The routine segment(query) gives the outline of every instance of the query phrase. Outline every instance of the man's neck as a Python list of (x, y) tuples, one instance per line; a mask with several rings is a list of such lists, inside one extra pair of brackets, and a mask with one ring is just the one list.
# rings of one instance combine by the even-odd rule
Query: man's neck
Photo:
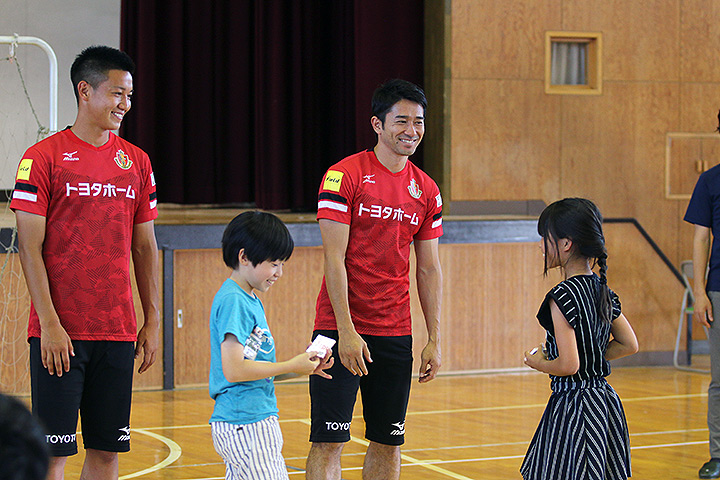
[(373, 149), (375, 154), (380, 163), (393, 173), (401, 172), (405, 167), (408, 160), (408, 156), (398, 155), (393, 152), (388, 151), (379, 144)]
[(87, 143), (99, 148), (104, 145), (109, 141), (110, 135), (110, 131), (86, 125), (81, 122), (76, 121), (71, 128), (71, 131), (79, 138)]

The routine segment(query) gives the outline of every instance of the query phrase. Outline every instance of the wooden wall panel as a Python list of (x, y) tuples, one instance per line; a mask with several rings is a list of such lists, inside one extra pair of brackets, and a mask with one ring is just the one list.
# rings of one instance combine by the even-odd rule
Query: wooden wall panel
[[(450, 175), (444, 190), (446, 202), (540, 199), (548, 203), (562, 196), (579, 195), (596, 199), (607, 217), (636, 217), (675, 264), (690, 256), (686, 225), (681, 221), (688, 201), (664, 198), (665, 139), (668, 132), (711, 132), (716, 128), (718, 104), (712, 100), (720, 94), (720, 65), (712, 40), (720, 27), (720, 4), (689, 0), (650, 0), (646, 2), (627, 2), (623, 0), (561, 0), (554, 2), (487, 0), (455, 0), (450, 3), (451, 31), (446, 77), (449, 117), (451, 121)], [(595, 96), (548, 95), (530, 83), (536, 78), (540, 82), (544, 48), (543, 35), (548, 30), (603, 32), (603, 94)]]
[(608, 263), (608, 284), (620, 297), (624, 313), (635, 330), (638, 337), (641, 352), (671, 352), (674, 348), (680, 311), (684, 290), (682, 286), (633, 225), (632, 224), (604, 224), (604, 231), (609, 254)]
[(455, 80), (453, 84), (452, 109), (452, 140), (451, 199), (455, 201), (468, 200), (507, 200), (556, 198), (560, 192), (560, 97), (553, 95), (544, 95), (544, 81), (480, 80)]
[[(709, 82), (705, 83), (697, 82), (680, 83), (679, 127), (679, 131), (697, 133), (715, 133), (718, 126), (718, 120), (717, 116), (720, 109), (720, 82)], [(720, 162), (719, 157), (716, 162)]]
[[(673, 136), (668, 139), (669, 145), (665, 148), (667, 149), (668, 181), (668, 195), (690, 195), (694, 188), (699, 177), (697, 170), (697, 162), (702, 162), (703, 156), (703, 140), (695, 138), (686, 138)], [(716, 141), (720, 142), (720, 135)]]
[(713, 1), (709, 2), (700, 0), (683, 0), (680, 4), (680, 12), (682, 20), (680, 27), (680, 46), (682, 55), (680, 79), (684, 82), (720, 82), (720, 58), (718, 58), (716, 39), (720, 38), (720, 3)]
[(606, 83), (604, 94), (590, 102), (582, 98), (574, 97), (565, 99), (563, 111), (562, 183), (561, 196), (583, 196), (595, 200), (605, 217), (632, 217), (638, 220), (671, 259), (677, 259), (676, 240), (681, 219), (677, 214), (677, 202), (665, 200), (665, 156), (666, 132), (677, 129), (677, 113), (679, 105), (679, 92), (676, 83), (645, 83)]
[(575, 97), (569, 97), (564, 100), (562, 130), (562, 196), (587, 196), (598, 200), (605, 216), (638, 216), (644, 202), (634, 201), (639, 198), (659, 201), (664, 199), (664, 182), (666, 133), (677, 127), (677, 110), (680, 96), (675, 84), (656, 84), (616, 83), (606, 85), (605, 94), (594, 99)]
[[(207, 384), (207, 380), (210, 363), (209, 323), (209, 314), (213, 298), (220, 286), (229, 277), (230, 269), (224, 265), (220, 249), (201, 249), (199, 250), (178, 250), (174, 252), (174, 310), (173, 315), (174, 329), (174, 377), (176, 386), (184, 386), (200, 384)], [(178, 313), (182, 309), (182, 326), (178, 326)]]
[(452, 67), (453, 77), (457, 79), (544, 79), (544, 48), (545, 30), (558, 30), (561, 20), (561, 0), (452, 0)]
[(552, 281), (542, 278), (542, 257), (537, 243), (518, 243), (514, 244), (473, 244), (441, 245), (444, 286), (442, 324), (443, 372), (522, 367), (522, 348), (530, 348), (538, 344), (543, 338), (543, 331), (535, 319), (535, 314), (547, 290), (552, 286)]
[(576, 31), (599, 31), (603, 33), (603, 75), (606, 81), (677, 81), (679, 77), (680, 46), (678, 42), (678, 34), (680, 22), (680, 0), (649, 0), (641, 2), (630, 2), (623, 0), (563, 0), (562, 14), (563, 18), (562, 29)]

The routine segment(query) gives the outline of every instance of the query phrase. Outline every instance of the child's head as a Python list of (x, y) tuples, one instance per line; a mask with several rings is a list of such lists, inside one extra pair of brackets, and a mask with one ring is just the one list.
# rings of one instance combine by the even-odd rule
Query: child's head
[[(594, 261), (592, 265), (598, 264), (600, 280), (603, 287), (603, 293), (601, 297), (601, 316), (605, 319), (609, 319), (609, 293), (607, 287), (607, 253), (602, 226), (603, 218), (597, 206), (589, 200), (581, 198), (566, 198), (548, 205), (541, 214), (538, 221), (538, 233), (542, 238), (546, 253), (552, 248), (556, 259), (560, 257), (558, 241), (562, 239), (569, 239), (572, 243), (569, 257), (578, 256)], [(549, 255), (545, 255), (544, 273), (547, 274)]]
[(238, 215), (229, 223), (224, 232), (222, 240), (222, 246), (223, 258), (226, 265), (234, 270), (238, 269), (239, 261), (239, 253), (242, 249), (248, 260), (255, 266), (265, 261), (285, 261), (289, 259), (294, 249), (294, 243), (289, 231), (282, 221), (273, 214), (257, 211), (249, 211)]
[[(561, 239), (568, 239), (572, 241), (572, 255), (578, 255), (590, 259), (598, 260), (607, 258), (607, 254), (602, 227), (603, 220), (600, 212), (596, 206), (589, 200), (581, 198), (567, 198), (555, 202), (547, 206), (542, 212), (538, 221), (538, 234), (542, 237), (546, 249), (553, 248), (557, 254), (557, 242)], [(548, 267), (546, 259), (545, 272)]]

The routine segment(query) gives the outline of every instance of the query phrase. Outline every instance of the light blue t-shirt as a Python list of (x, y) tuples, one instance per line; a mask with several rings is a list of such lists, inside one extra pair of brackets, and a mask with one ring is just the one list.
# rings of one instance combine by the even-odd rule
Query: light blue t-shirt
[(254, 381), (232, 383), (225, 378), (222, 368), (221, 345), (227, 333), (235, 335), (239, 342), (245, 345), (245, 357), (259, 361), (276, 362), (274, 341), (270, 332), (262, 303), (255, 295), (248, 294), (233, 280), (227, 279), (215, 295), (211, 311), (210, 320), (211, 362), (209, 378), (209, 394), (215, 401), (215, 407), (209, 422), (221, 421), (236, 424), (245, 424), (254, 423), (278, 414), (277, 404), (272, 377)]

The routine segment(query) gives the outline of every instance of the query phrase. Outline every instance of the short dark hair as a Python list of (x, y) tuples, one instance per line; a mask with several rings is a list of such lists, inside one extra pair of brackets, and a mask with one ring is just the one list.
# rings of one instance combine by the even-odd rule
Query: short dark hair
[(405, 80), (399, 79), (392, 79), (379, 86), (374, 92), (371, 103), (371, 108), (372, 116), (378, 117), (383, 125), (387, 114), (396, 103), (404, 99), (418, 104), (422, 106), (424, 115), (427, 107), (427, 102), (424, 91), (418, 86)]
[(294, 248), (294, 243), (291, 235), (284, 223), (276, 216), (270, 213), (258, 211), (249, 211), (240, 214), (230, 221), (225, 230), (222, 239), (223, 260), (227, 266), (233, 269), (237, 269), (239, 262), (238, 254), (240, 250), (244, 248), (244, 253), (253, 266), (266, 261), (285, 261), (290, 258)]
[(27, 407), (15, 398), (0, 394), (0, 466), (0, 480), (45, 480), (49, 465), (49, 454), (44, 431), (35, 417), (33, 417)]
[(126, 71), (133, 75), (135, 71), (135, 65), (131, 58), (124, 52), (112, 47), (98, 45), (94, 45), (86, 48), (79, 54), (76, 57), (71, 67), (70, 74), (71, 80), (76, 99), (80, 100), (77, 88), (78, 84), (84, 80), (95, 89), (108, 78), (108, 71), (113, 70), (119, 70)]

